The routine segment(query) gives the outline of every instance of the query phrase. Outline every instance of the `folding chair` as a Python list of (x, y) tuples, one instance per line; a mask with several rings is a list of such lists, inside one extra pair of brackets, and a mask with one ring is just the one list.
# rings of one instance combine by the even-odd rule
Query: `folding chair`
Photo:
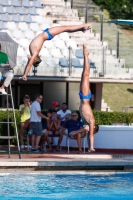
[[(66, 137), (66, 141), (68, 149), (68, 154), (70, 152), (69, 149), (70, 149), (70, 145), (69, 141), (70, 139), (75, 140), (73, 137), (72, 139), (68, 133), (67, 139)], [(84, 149), (84, 154), (85, 152), (85, 143), (87, 134), (86, 134), (81, 138), (82, 142), (82, 146)]]

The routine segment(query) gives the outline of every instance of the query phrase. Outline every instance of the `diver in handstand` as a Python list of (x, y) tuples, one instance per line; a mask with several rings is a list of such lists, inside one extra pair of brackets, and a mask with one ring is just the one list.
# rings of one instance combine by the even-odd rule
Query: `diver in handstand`
[(32, 66), (37, 67), (41, 61), (39, 54), (40, 50), (41, 51), (43, 44), (46, 40), (50, 40), (55, 36), (63, 32), (73, 32), (82, 31), (84, 32), (92, 27), (90, 22), (85, 24), (78, 25), (72, 26), (59, 26), (53, 27), (48, 29), (48, 28), (46, 29), (32, 40), (29, 46), (29, 50), (31, 55), (29, 56), (28, 57), (28, 61), (25, 68), (24, 73), (22, 77), (19, 77), (26, 81), (27, 80), (27, 76)]
[[(95, 151), (94, 146), (94, 134), (99, 131), (99, 127), (95, 122), (94, 116), (90, 105), (90, 100), (92, 96), (92, 94), (90, 90), (90, 84), (89, 80), (90, 70), (90, 64), (88, 56), (89, 56), (89, 52), (86, 46), (84, 44), (83, 46), (84, 62), (84, 66), (81, 79), (80, 88), (79, 97), (80, 95), (80, 105), (79, 109), (81, 117), (87, 122), (87, 126), (85, 128), (88, 132), (89, 130), (89, 140), (88, 144), (89, 148), (88, 147), (88, 152), (93, 152)], [(73, 135), (74, 137), (74, 134)]]

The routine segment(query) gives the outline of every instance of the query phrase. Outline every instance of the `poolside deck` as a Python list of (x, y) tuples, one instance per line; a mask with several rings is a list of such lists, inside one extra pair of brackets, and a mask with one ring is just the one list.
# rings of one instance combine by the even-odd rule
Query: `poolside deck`
[(133, 171), (133, 154), (113, 153), (100, 152), (90, 153), (77, 154), (77, 151), (73, 151), (69, 154), (64, 150), (60, 151), (62, 152), (57, 152), (55, 151), (51, 153), (47, 152), (42, 154), (43, 153), (32, 153), (27, 151), (23, 151), (21, 155), (21, 159), (19, 159), (18, 154), (14, 153), (12, 153), (10, 158), (8, 158), (8, 153), (3, 152), (5, 153), (0, 152), (0, 169), (7, 168), (31, 168), (35, 170), (88, 170), (114, 170), (129, 171)]

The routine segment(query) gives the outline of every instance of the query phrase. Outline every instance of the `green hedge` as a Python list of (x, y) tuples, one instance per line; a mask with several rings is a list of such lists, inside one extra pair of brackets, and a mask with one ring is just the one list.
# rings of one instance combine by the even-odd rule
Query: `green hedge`
[(110, 112), (98, 111), (94, 110), (93, 112), (94, 114), (96, 123), (100, 125), (111, 125), (111, 124), (116, 122), (121, 123), (125, 123), (130, 124), (128, 123), (133, 123), (133, 113), (119, 112)]
[[(96, 123), (100, 125), (111, 125), (111, 124), (116, 122), (121, 123), (125, 123), (130, 124), (128, 123), (133, 123), (133, 113), (117, 112), (111, 112), (97, 111), (95, 110), (93, 111)], [(0, 135), (3, 136), (7, 135), (7, 124), (4, 124), (0, 123)], [(7, 121), (7, 115), (6, 111), (4, 111), (0, 110), (0, 122), (4, 122)], [(19, 134), (20, 132), (20, 114), (19, 110), (17, 110), (15, 111), (16, 115), (16, 119), (18, 131)], [(14, 124), (10, 124), (10, 131), (11, 135), (15, 135), (15, 128)], [(9, 115), (10, 121), (12, 121), (14, 120), (13, 116), (13, 112), (11, 111), (9, 111)], [(0, 144), (3, 144), (8, 143), (5, 140), (0, 140)], [(48, 111), (44, 110), (41, 112), (45, 115), (48, 113), (46, 112)], [(44, 118), (42, 121), (43, 124), (47, 122), (46, 121)], [(79, 115), (79, 111), (75, 110), (71, 112), (75, 112), (76, 111)], [(13, 144), (15, 143), (15, 139), (12, 143)], [(80, 116), (79, 119), (80, 121)]]
[[(101, 111), (93, 110), (94, 115), (96, 123), (100, 125), (111, 125), (111, 124), (116, 122), (121, 123), (125, 123), (130, 124), (128, 123), (133, 123), (133, 113), (119, 112), (109, 112)], [(80, 114), (78, 110), (74, 110), (71, 112), (77, 112), (79, 116), (79, 120), (81, 119), (80, 116)], [(45, 116), (47, 112), (46, 111), (46, 110), (43, 110), (42, 112)], [(45, 123), (45, 120), (42, 121)]]
[[(5, 111), (0, 110), (0, 131), (0, 136), (7, 136), (8, 134), (8, 125), (5, 123), (1, 123), (2, 122), (7, 122), (7, 112)], [(18, 131), (19, 133), (20, 131), (20, 113), (17, 109), (15, 112), (16, 116), (16, 120)], [(15, 124), (13, 123), (11, 124), (9, 124), (10, 131), (10, 135), (13, 136), (14, 136), (16, 132), (15, 131)], [(14, 120), (13, 112), (11, 111), (9, 111), (9, 121), (11, 122), (15, 121)], [(2, 140), (1, 138), (0, 143), (1, 144), (8, 144), (8, 140), (4, 140), (6, 139)], [(12, 140), (11, 142), (12, 144), (16, 144), (16, 140)]]

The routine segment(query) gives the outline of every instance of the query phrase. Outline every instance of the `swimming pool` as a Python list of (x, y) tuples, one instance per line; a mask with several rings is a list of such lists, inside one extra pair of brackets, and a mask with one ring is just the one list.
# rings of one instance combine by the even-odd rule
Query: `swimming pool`
[(92, 173), (68, 174), (58, 172), (58, 174), (51, 173), (45, 174), (42, 173), (36, 174), (27, 173), (23, 174), (0, 174), (0, 200), (17, 200), (15, 199), (24, 200), (55, 200), (59, 199), (62, 200), (88, 200), (86, 199), (93, 200), (118, 200), (116, 199), (125, 200), (129, 200), (133, 199), (133, 173), (119, 173), (113, 174), (109, 173), (98, 174)]

